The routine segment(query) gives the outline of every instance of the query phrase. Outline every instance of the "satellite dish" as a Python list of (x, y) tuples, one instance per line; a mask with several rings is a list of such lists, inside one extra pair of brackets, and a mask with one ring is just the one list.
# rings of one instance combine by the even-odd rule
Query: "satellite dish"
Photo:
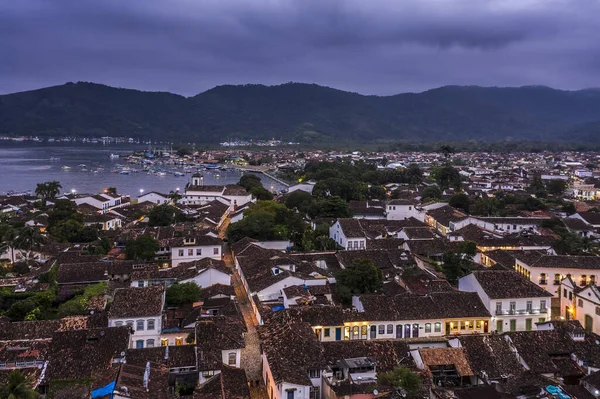
[(377, 389), (373, 390), (373, 395), (378, 395), (379, 393)]

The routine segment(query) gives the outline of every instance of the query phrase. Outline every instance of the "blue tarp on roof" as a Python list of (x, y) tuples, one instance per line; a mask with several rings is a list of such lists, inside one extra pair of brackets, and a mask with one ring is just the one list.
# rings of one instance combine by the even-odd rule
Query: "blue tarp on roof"
[(92, 391), (91, 396), (92, 399), (101, 397), (109, 395), (112, 397), (112, 394), (116, 386), (116, 382), (111, 382), (105, 386), (94, 390)]
[(272, 311), (277, 311), (284, 310), (285, 308), (285, 306), (279, 305), (280, 306), (276, 306), (272, 307)]

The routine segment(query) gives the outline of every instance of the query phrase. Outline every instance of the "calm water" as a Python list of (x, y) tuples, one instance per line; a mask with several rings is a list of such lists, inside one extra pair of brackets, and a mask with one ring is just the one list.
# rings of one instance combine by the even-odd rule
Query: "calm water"
[[(98, 193), (109, 187), (116, 187), (119, 193), (137, 196), (141, 190), (167, 193), (178, 188), (182, 189), (190, 180), (191, 174), (178, 178), (171, 173), (178, 169), (168, 166), (161, 167), (168, 175), (158, 176), (142, 171), (142, 165), (127, 165), (141, 171), (125, 175), (112, 172), (118, 164), (125, 165), (124, 159), (111, 159), (110, 154), (126, 155), (139, 148), (134, 146), (100, 145), (88, 145), (70, 146), (33, 144), (29, 145), (0, 144), (0, 194), (10, 191), (21, 192), (35, 189), (37, 183), (54, 180), (60, 181), (64, 192), (75, 190), (80, 193)], [(203, 171), (205, 185), (216, 185), (236, 183), (242, 174), (238, 171)], [(264, 186), (268, 189), (282, 190), (283, 186), (265, 176), (260, 175)], [(70, 172), (62, 170), (62, 166), (71, 166)], [(80, 165), (86, 165), (87, 172), (82, 171)], [(61, 158), (52, 162), (52, 157)], [(97, 171), (99, 167), (105, 170)]]

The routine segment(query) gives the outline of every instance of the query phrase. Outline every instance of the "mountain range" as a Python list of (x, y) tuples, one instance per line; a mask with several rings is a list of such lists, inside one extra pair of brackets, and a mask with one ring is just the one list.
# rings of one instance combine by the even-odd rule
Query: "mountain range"
[(313, 84), (290, 83), (274, 86), (252, 85), (221, 85), (190, 98), (165, 92), (147, 92), (84, 82), (78, 82), (0, 96), (0, 134), (20, 136), (128, 136), (165, 141), (207, 143), (214, 143), (232, 139), (262, 139), (273, 138), (308, 142), (331, 141), (464, 141), (471, 140), (502, 141), (507, 139), (541, 141), (600, 142), (600, 89), (567, 91), (541, 86), (529, 86), (510, 88), (468, 86), (446, 86), (419, 93), (409, 93), (387, 96), (362, 95)]

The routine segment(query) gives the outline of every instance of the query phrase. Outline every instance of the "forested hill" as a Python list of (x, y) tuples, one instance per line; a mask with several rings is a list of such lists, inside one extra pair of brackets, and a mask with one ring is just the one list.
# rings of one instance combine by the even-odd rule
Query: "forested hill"
[(165, 92), (145, 92), (81, 82), (0, 96), (0, 134), (50, 136), (72, 135), (81, 136), (130, 136), (174, 141), (206, 143), (223, 141), (228, 138), (247, 139), (275, 138), (313, 142), (346, 140), (369, 141), (373, 140), (442, 141), (484, 140), (498, 141), (510, 138), (523, 140), (600, 142), (600, 90), (563, 91), (539, 86), (512, 88), (491, 88), (471, 86), (448, 86), (415, 94), (411, 93), (388, 96), (366, 96), (316, 85), (292, 83), (275, 86), (250, 85), (238, 86), (220, 86), (189, 98)]

